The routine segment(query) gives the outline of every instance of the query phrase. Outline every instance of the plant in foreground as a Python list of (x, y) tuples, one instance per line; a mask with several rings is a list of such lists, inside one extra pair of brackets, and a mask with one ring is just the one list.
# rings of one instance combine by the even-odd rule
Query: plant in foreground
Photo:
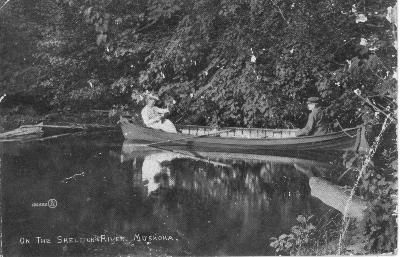
[(292, 227), (290, 234), (281, 234), (278, 238), (272, 237), (270, 239), (271, 241), (270, 246), (274, 248), (277, 253), (288, 254), (293, 255), (306, 254), (308, 249), (312, 248), (317, 242), (316, 232), (316, 228), (311, 222), (312, 216), (304, 217), (303, 215), (299, 215), (296, 220), (300, 223), (297, 225)]

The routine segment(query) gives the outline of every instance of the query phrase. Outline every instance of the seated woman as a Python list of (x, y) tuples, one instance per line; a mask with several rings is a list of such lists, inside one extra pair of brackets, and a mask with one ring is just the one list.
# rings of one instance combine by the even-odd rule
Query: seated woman
[(170, 111), (167, 109), (157, 108), (159, 107), (154, 106), (156, 100), (160, 100), (159, 99), (158, 97), (150, 93), (145, 95), (146, 101), (146, 106), (142, 109), (141, 114), (144, 123), (146, 127), (163, 130), (163, 131), (173, 133), (177, 133), (177, 131), (173, 123), (169, 120), (164, 118), (164, 115)]

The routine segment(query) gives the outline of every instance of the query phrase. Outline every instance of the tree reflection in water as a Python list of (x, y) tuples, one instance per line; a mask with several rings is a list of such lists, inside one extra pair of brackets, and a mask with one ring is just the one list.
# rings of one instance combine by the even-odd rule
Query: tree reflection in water
[[(169, 152), (155, 149), (137, 149), (124, 145), (121, 153), (120, 143), (115, 144), (113, 139), (102, 141), (98, 139), (78, 138), (54, 142), (21, 145), (18, 151), (2, 153), (2, 184), (4, 199), (3, 232), (5, 236), (4, 247), (6, 253), (23, 256), (33, 253), (42, 256), (58, 256), (62, 254), (78, 254), (89, 256), (98, 253), (111, 255), (126, 253), (146, 255), (150, 250), (159, 254), (182, 255), (216, 255), (220, 254), (237, 255), (258, 255), (273, 254), (274, 249), (265, 247), (269, 238), (287, 232), (296, 222), (296, 216), (313, 214), (322, 219), (328, 220), (339, 213), (310, 195), (310, 180), (306, 173), (295, 168), (291, 159), (274, 156), (234, 155), (230, 153)], [(48, 246), (22, 245), (17, 243), (21, 236), (35, 236), (40, 235), (54, 238), (59, 235), (82, 237), (98, 234), (121, 235), (132, 241), (137, 234), (146, 235), (173, 235), (174, 241), (155, 241), (148, 245), (144, 242), (135, 242), (135, 247), (123, 244), (53, 244)], [(46, 201), (53, 197), (60, 203), (54, 210), (31, 208), (32, 202)], [(72, 177), (66, 184), (66, 178)]]
[[(309, 174), (323, 172), (327, 165), (315, 166), (316, 162), (310, 162), (315, 165), (308, 171), (298, 169), (292, 161), (279, 162), (279, 158), (270, 157), (269, 160), (265, 160), (265, 156), (260, 156), (261, 160), (254, 159), (255, 155), (250, 159), (229, 159), (215, 158), (214, 161), (219, 161), (229, 165), (229, 167), (207, 163), (211, 158), (206, 158), (202, 161), (194, 160), (187, 154), (166, 152), (149, 154), (144, 157), (144, 161), (161, 157), (153, 167), (157, 167), (158, 173), (154, 175), (154, 169), (142, 169), (143, 174), (148, 172), (146, 176), (154, 176), (154, 181), (158, 181), (156, 191), (152, 185), (152, 197), (155, 201), (153, 213), (167, 223), (168, 228), (174, 231), (191, 231), (186, 236), (196, 243), (194, 248), (202, 252), (197, 244), (212, 245), (223, 253), (234, 254), (228, 250), (233, 244), (250, 249), (254, 238), (261, 235), (265, 236), (271, 231), (283, 231), (290, 228), (298, 214), (325, 212), (327, 221), (333, 215), (326, 215), (326, 212), (336, 214), (331, 209), (310, 197)], [(235, 236), (231, 238), (225, 250), (220, 249), (217, 243), (221, 231)], [(201, 153), (197, 156), (207, 157), (207, 153)], [(138, 180), (132, 184), (139, 185)], [(199, 239), (199, 234), (204, 235)]]

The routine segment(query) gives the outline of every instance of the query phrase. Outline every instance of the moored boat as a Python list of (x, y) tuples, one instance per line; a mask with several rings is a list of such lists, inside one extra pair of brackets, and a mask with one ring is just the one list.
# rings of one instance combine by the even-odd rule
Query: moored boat
[(43, 130), (41, 126), (43, 124), (39, 124), (37, 125), (28, 125), (22, 126), (16, 129), (2, 133), (0, 133), (0, 141), (16, 140), (23, 139), (28, 139), (40, 136), (43, 134)]
[(222, 128), (223, 133), (215, 133), (210, 127), (190, 126), (184, 126), (180, 127), (181, 133), (175, 134), (144, 127), (140, 125), (132, 123), (125, 118), (121, 118), (120, 123), (123, 135), (126, 139), (136, 143), (155, 144), (159, 146), (167, 146), (172, 149), (183, 149), (181, 148), (209, 151), (240, 152), (243, 153), (264, 153), (280, 151), (340, 151), (353, 150), (351, 151), (365, 150), (367, 145), (365, 140), (363, 127), (357, 127), (343, 130), (343, 131), (331, 133), (325, 135), (296, 137), (294, 136), (295, 130), (276, 129), (236, 128)]
[(42, 137), (50, 138), (51, 137), (71, 134), (84, 131), (88, 132), (99, 131), (109, 131), (115, 128), (112, 126), (103, 125), (95, 124), (78, 124), (62, 122), (54, 123), (45, 123), (41, 122), (41, 123), (33, 125), (24, 125), (17, 128), (0, 134), (0, 141), (5, 141), (24, 140)]

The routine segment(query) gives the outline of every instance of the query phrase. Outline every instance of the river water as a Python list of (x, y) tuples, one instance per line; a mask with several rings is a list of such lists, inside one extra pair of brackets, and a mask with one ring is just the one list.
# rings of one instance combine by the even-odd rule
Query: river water
[(329, 194), (329, 186), (337, 194), (341, 194), (340, 189), (329, 182), (333, 162), (265, 155), (168, 151), (145, 147), (126, 142), (117, 135), (98, 135), (73, 137), (56, 140), (3, 144), (1, 150), (2, 226), (3, 253), (7, 256), (111, 256), (131, 254), (140, 255), (275, 255), (274, 249), (269, 246), (269, 238), (290, 232), (290, 228), (297, 224), (296, 218), (300, 215), (308, 216), (313, 215), (321, 222), (335, 221), (340, 222), (342, 204), (331, 200), (338, 197)]

